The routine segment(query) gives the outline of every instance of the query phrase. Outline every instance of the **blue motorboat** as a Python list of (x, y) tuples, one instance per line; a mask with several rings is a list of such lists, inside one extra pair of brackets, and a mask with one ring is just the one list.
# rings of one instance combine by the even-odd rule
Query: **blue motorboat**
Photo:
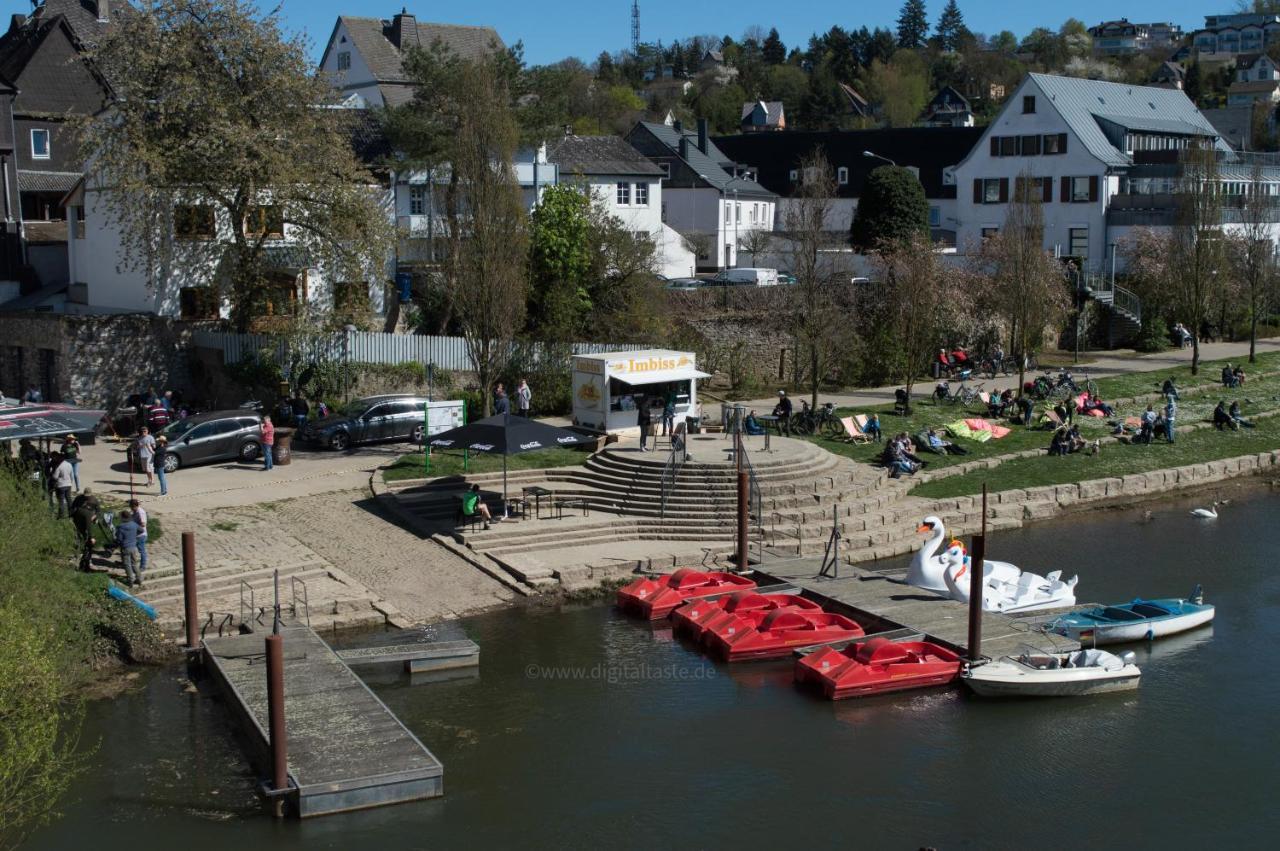
[(1189, 598), (1137, 599), (1129, 602), (1083, 610), (1061, 616), (1048, 624), (1048, 631), (1074, 639), (1085, 645), (1114, 644), (1153, 639), (1186, 631), (1211, 622), (1215, 614), (1215, 606), (1204, 603), (1201, 586), (1197, 585)]

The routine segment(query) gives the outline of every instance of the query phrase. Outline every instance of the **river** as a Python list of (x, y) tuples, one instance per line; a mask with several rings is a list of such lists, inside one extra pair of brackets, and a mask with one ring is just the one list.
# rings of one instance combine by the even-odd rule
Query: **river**
[(1199, 847), (1263, 846), (1280, 831), (1275, 774), (1280, 744), (1274, 725), (1280, 678), (1252, 653), (1280, 642), (1280, 578), (1274, 551), (1280, 496), (1268, 494), (1233, 501), (1211, 522), (1190, 519), (1185, 501), (1156, 505), (1149, 520), (1139, 511), (1099, 513), (992, 536), (991, 556), (1033, 568), (1077, 564), (1081, 599), (1111, 602), (1139, 596), (1181, 596), (1199, 581), (1219, 612), (1214, 626), (1135, 649), (1144, 676), (1138, 692), (1044, 702), (984, 702), (952, 689), (833, 704), (792, 688), (790, 662), (724, 667), (603, 605), (497, 612), (460, 624), (483, 648), (480, 676), (421, 684), (389, 671), (371, 682), (380, 696), (446, 765), (444, 799), (304, 822), (278, 822), (261, 814), (250, 790), (252, 780), (221, 705), (207, 696), (184, 693), (180, 668), (155, 672), (133, 693), (90, 705), (84, 741), (99, 743), (88, 771), (62, 803), (63, 817), (28, 841), (34, 849), (210, 849), (546, 847), (764, 847), (781, 843), (874, 848)]

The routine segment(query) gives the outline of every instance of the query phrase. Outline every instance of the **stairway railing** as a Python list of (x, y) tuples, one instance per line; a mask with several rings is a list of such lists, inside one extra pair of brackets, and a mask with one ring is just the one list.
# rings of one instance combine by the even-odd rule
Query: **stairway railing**
[(1089, 297), (1109, 306), (1137, 323), (1141, 323), (1141, 299), (1132, 291), (1116, 285), (1111, 277), (1098, 273), (1078, 273), (1078, 286), (1086, 292)]
[(669, 497), (674, 489), (679, 473), (687, 459), (687, 437), (677, 442), (673, 438), (672, 449), (664, 466), (661, 482), (660, 505), (660, 519), (665, 519), (665, 515)]

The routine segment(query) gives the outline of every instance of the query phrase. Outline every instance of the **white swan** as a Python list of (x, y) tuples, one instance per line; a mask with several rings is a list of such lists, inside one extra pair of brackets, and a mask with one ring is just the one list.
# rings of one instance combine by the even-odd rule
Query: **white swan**
[[(994, 579), (989, 575), (985, 576), (982, 587), (982, 606), (985, 611), (1004, 612), (1019, 612), (1050, 608), (1067, 607), (1075, 604), (1074, 588), (1078, 581), (1076, 576), (1065, 582), (1061, 581), (1061, 571), (1054, 571), (1043, 577), (1029, 572), (1022, 572), (1016, 581), (1011, 582)], [(971, 566), (971, 558), (961, 553), (958, 558), (954, 556), (950, 567), (944, 575), (951, 598), (967, 604), (970, 600), (969, 570)]]
[[(937, 553), (946, 537), (946, 530), (942, 520), (934, 515), (924, 518), (917, 530), (921, 533), (928, 533), (928, 537), (911, 562), (906, 579), (907, 584), (944, 595), (949, 593), (944, 576), (952, 561), (952, 556)], [(984, 578), (988, 581), (1017, 582), (1022, 571), (1013, 564), (985, 559), (983, 565)]]
[(1204, 519), (1218, 519), (1217, 507), (1221, 502), (1215, 501), (1209, 509), (1201, 508), (1194, 509), (1189, 513), (1194, 517)]

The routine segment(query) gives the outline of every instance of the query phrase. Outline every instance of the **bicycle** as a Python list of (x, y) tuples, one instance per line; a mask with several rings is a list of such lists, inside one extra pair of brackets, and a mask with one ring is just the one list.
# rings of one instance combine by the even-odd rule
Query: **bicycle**
[(966, 408), (970, 407), (973, 403), (981, 401), (980, 397), (983, 392), (983, 385), (970, 386), (965, 383), (960, 389), (956, 396), (961, 405)]
[(802, 410), (793, 415), (789, 426), (793, 432), (800, 435), (808, 435), (819, 434), (824, 437), (831, 438), (838, 436), (843, 433), (843, 426), (835, 413), (835, 407), (833, 403), (825, 403), (816, 411), (812, 410), (806, 401), (801, 400)]

